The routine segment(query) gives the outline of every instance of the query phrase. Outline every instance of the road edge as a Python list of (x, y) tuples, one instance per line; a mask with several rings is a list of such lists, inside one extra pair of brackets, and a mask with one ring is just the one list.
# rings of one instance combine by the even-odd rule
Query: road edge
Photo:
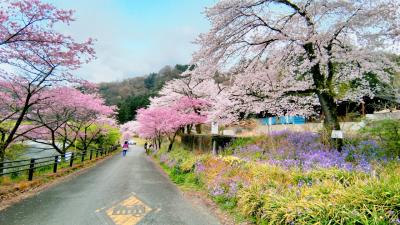
[(219, 206), (209, 198), (207, 197), (207, 193), (203, 191), (183, 189), (178, 185), (171, 180), (169, 176), (166, 172), (161, 166), (157, 160), (150, 156), (146, 156), (146, 159), (151, 162), (162, 175), (167, 178), (170, 183), (179, 190), (183, 197), (189, 201), (193, 206), (200, 207), (205, 210), (212, 215), (223, 225), (231, 225), (235, 224), (233, 218), (227, 213), (221, 210)]
[(5, 199), (1, 199), (0, 212), (15, 204), (27, 199), (35, 196), (48, 189), (60, 184), (68, 181), (87, 172), (97, 166), (112, 158), (117, 154), (113, 153), (108, 156), (99, 159), (95, 161), (91, 161), (92, 163), (84, 165), (80, 168), (67, 174), (63, 174), (52, 179), (47, 182), (37, 185), (32, 188), (27, 190), (14, 192), (9, 194), (10, 195), (3, 198)]

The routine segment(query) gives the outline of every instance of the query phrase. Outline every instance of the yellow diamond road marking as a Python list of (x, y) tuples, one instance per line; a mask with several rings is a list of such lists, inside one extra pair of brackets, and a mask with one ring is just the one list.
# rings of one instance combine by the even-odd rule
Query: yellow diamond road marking
[(138, 223), (141, 219), (143, 219), (145, 215), (149, 213), (152, 209), (137, 198), (134, 196), (132, 196), (127, 199), (117, 204), (106, 210), (106, 213), (116, 225), (134, 225)]

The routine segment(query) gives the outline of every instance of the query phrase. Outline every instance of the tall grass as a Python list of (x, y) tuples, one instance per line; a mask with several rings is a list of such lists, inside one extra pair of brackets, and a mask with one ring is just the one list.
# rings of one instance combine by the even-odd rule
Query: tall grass
[[(240, 140), (231, 147), (231, 155), (215, 156), (187, 151), (179, 147), (170, 153), (160, 149), (155, 155), (169, 172), (174, 182), (182, 184), (194, 183), (198, 187), (208, 192), (209, 196), (223, 208), (236, 213), (255, 224), (400, 224), (400, 164), (398, 160), (381, 159), (379, 154), (371, 154), (379, 150), (375, 145), (355, 143), (347, 151), (352, 157), (347, 158), (325, 147), (319, 138), (305, 134), (294, 134), (280, 133), (273, 138), (269, 137), (264, 139), (260, 137)], [(298, 164), (291, 166), (275, 162), (281, 160), (299, 160), (303, 156), (314, 156), (313, 160), (305, 159), (311, 165), (306, 169)], [(328, 160), (325, 156), (342, 158), (333, 160), (337, 163), (322, 164), (318, 157)], [(348, 163), (354, 167), (344, 166), (340, 163)], [(311, 154), (315, 151), (321, 151), (319, 155)], [(287, 154), (285, 157), (279, 154)]]

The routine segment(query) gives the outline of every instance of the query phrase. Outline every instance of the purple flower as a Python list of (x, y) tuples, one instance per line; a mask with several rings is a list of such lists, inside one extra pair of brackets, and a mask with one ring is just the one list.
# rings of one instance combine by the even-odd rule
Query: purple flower
[(167, 154), (162, 154), (160, 157), (160, 161), (164, 163), (166, 163), (167, 162), (169, 158)]
[(383, 155), (377, 143), (370, 140), (361, 142), (357, 145), (348, 145), (344, 146), (343, 151), (339, 152), (335, 149), (323, 144), (320, 139), (318, 134), (310, 132), (294, 132), (285, 130), (273, 132), (270, 136), (274, 145), (257, 145), (253, 144), (235, 149), (234, 154), (246, 161), (253, 161), (275, 165), (288, 169), (295, 168), (302, 170), (309, 170), (321, 168), (337, 168), (349, 171), (358, 171), (368, 173), (372, 171), (371, 161), (379, 160), (383, 161), (388, 159)]
[(199, 161), (198, 160), (195, 164), (195, 173), (198, 174), (199, 174), (205, 171), (206, 168), (205, 167), (203, 163)]
[(400, 223), (400, 218), (396, 218), (398, 219), (392, 219), (391, 222), (392, 224), (399, 225)]
[(228, 194), (230, 197), (234, 197), (236, 194), (238, 190), (238, 183), (234, 181), (231, 181), (229, 184), (229, 190)]
[(210, 192), (211, 196), (215, 197), (220, 196), (224, 194), (224, 190), (220, 185), (216, 185), (218, 186), (213, 187)]

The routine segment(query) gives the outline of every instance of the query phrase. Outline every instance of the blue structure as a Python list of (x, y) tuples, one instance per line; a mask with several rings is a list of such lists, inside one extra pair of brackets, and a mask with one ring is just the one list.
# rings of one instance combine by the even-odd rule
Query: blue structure
[(261, 124), (266, 125), (273, 125), (277, 124), (277, 117), (270, 117), (266, 118), (262, 118), (261, 120)]
[(306, 122), (306, 118), (302, 116), (294, 116), (293, 119), (293, 124), (305, 124)]
[(260, 122), (261, 122), (262, 125), (267, 125), (286, 124), (305, 124), (306, 120), (306, 118), (302, 116), (282, 116), (278, 117), (274, 117), (262, 118)]

